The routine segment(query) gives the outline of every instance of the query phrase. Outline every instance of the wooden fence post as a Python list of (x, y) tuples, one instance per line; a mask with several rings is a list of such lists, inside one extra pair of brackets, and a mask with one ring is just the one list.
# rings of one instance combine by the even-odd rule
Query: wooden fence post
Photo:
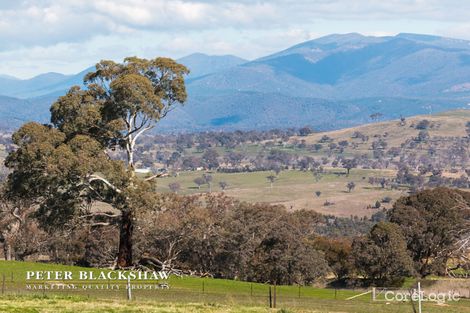
[(271, 285), (269, 285), (269, 308), (272, 308), (272, 294)]
[(130, 280), (130, 276), (128, 276), (127, 287), (127, 298), (129, 301), (132, 300), (132, 294)]
[(274, 288), (272, 289), (274, 289), (273, 300), (273, 308), (276, 308), (277, 296), (277, 291), (276, 284), (274, 284)]

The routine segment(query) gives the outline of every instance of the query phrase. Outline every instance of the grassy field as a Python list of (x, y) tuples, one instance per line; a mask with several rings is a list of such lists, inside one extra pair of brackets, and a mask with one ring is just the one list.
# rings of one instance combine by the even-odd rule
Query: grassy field
[[(248, 297), (254, 299), (259, 298), (263, 299), (267, 297), (269, 289), (269, 285), (254, 283), (250, 283), (232, 280), (190, 277), (187, 276), (183, 277), (172, 276), (166, 281), (172, 287), (169, 289), (161, 289), (157, 291), (163, 298), (165, 293), (170, 297), (173, 293), (180, 294), (186, 294), (187, 301), (191, 300), (192, 295), (202, 296), (214, 294), (223, 294), (228, 297), (239, 297), (240, 299)], [(93, 272), (96, 277), (102, 271), (110, 271), (106, 269), (88, 268), (55, 264), (51, 264), (30, 262), (8, 261), (0, 261), (0, 280), (5, 274), (5, 290), (10, 291), (16, 294), (28, 292), (43, 294), (43, 290), (33, 291), (27, 291), (25, 287), (27, 283), (39, 283), (42, 281), (34, 280), (26, 281), (27, 271), (71, 271), (73, 280), (50, 280), (51, 283), (67, 283), (84, 284), (78, 279), (80, 271)], [(280, 295), (289, 298), (298, 298), (300, 292), (300, 297), (314, 297), (320, 299), (344, 299), (356, 295), (361, 291), (347, 290), (335, 291), (334, 289), (330, 289), (307, 287), (287, 286), (278, 286), (277, 290)], [(92, 295), (95, 290), (94, 286), (111, 285), (121, 285), (125, 287), (126, 281), (100, 280), (96, 280), (89, 283), (93, 288), (82, 289), (74, 291), (64, 290), (68, 292), (82, 293), (86, 295)], [(102, 289), (100, 293), (108, 295), (113, 293), (119, 295), (121, 294), (125, 296), (125, 290), (114, 291), (116, 290)], [(145, 298), (151, 293), (155, 292), (155, 290), (136, 290), (136, 297), (139, 298), (139, 295)], [(135, 284), (153, 284), (159, 281), (143, 281), (135, 280)], [(63, 290), (55, 290), (60, 294)]]
[[(412, 312), (411, 304), (407, 302), (372, 302), (369, 294), (347, 300), (351, 297), (360, 294), (365, 290), (339, 290), (309, 287), (287, 286), (277, 286), (277, 309), (268, 309), (268, 286), (263, 284), (255, 284), (237, 281), (188, 277), (171, 277), (168, 282), (171, 288), (145, 291), (133, 290), (133, 301), (126, 300), (126, 290), (113, 291), (89, 288), (88, 290), (74, 291), (26, 291), (26, 271), (72, 271), (75, 278), (78, 271), (93, 271), (98, 274), (99, 269), (93, 269), (68, 266), (37, 263), (0, 261), (0, 274), (5, 277), (4, 286), (2, 280), (2, 295), (0, 299), (0, 312), (161, 312), (269, 312), (284, 313), (288, 312), (375, 313), (402, 313)], [(443, 304), (425, 303), (423, 312), (430, 313), (436, 312), (463, 313), (470, 313), (470, 303), (467, 299), (456, 302), (450, 302)], [(98, 281), (89, 285), (98, 286), (109, 284), (124, 284), (113, 281)], [(45, 284), (57, 284), (62, 281), (50, 281)]]
[(371, 142), (376, 136), (380, 136), (386, 139), (389, 147), (398, 147), (404, 142), (417, 136), (420, 131), (414, 127), (419, 121), (426, 119), (434, 126), (428, 129), (430, 137), (466, 137), (465, 125), (470, 119), (470, 110), (456, 110), (430, 115), (415, 116), (406, 119), (406, 125), (400, 126), (398, 120), (382, 122), (372, 123), (350, 128), (327, 132), (315, 133), (305, 137), (292, 137), (292, 140), (303, 140), (311, 144), (316, 143), (325, 135), (329, 136), (334, 142), (338, 142), (342, 140), (347, 140), (351, 141), (351, 136), (356, 132), (360, 132), (365, 135), (370, 137), (369, 142), (364, 143), (360, 140), (356, 139), (352, 141), (358, 144), (358, 148), (353, 150), (350, 146), (345, 149), (345, 154), (371, 154)]
[[(344, 169), (327, 169), (327, 173), (323, 175), (320, 180), (316, 181), (312, 173), (294, 170), (282, 171), (273, 184), (272, 189), (266, 177), (273, 174), (273, 172), (231, 173), (210, 173), (213, 177), (212, 192), (220, 192), (219, 181), (227, 182), (226, 194), (244, 201), (255, 202), (265, 202), (285, 205), (289, 209), (310, 209), (321, 213), (347, 217), (354, 215), (361, 217), (373, 215), (377, 210), (367, 208), (368, 205), (373, 205), (385, 197), (389, 197), (394, 200), (406, 193), (402, 190), (392, 190), (388, 188), (383, 189), (375, 185), (373, 186), (368, 183), (368, 177), (393, 177), (396, 173), (392, 170), (376, 170), (354, 169), (353, 169), (348, 177)], [(209, 185), (202, 185), (199, 190), (197, 186), (193, 181), (197, 177), (203, 176), (203, 172), (183, 172), (177, 177), (167, 177), (158, 180), (158, 192), (170, 192), (168, 185), (173, 182), (178, 182), (181, 186), (180, 193), (185, 194), (209, 192)], [(357, 185), (352, 192), (347, 192), (346, 184), (352, 181)], [(330, 201), (332, 205), (324, 206), (325, 201)], [(322, 192), (319, 197), (315, 195), (316, 190)], [(383, 204), (386, 208), (390, 204)]]
[[(376, 210), (366, 208), (387, 196), (394, 200), (405, 194), (406, 190), (391, 190), (369, 185), (367, 177), (395, 177), (395, 171), (383, 169), (379, 170), (352, 169), (350, 177), (344, 175), (345, 169), (329, 169), (327, 173), (317, 182), (311, 173), (292, 170), (281, 172), (274, 183), (272, 189), (266, 177), (274, 174), (270, 172), (240, 173), (231, 174), (217, 173), (210, 173), (213, 177), (211, 191), (220, 192), (219, 182), (224, 181), (229, 185), (224, 193), (242, 200), (252, 202), (266, 202), (276, 204), (283, 204), (289, 209), (310, 209), (325, 214), (331, 214), (344, 217), (355, 215), (360, 217), (372, 215)], [(323, 136), (327, 135), (336, 143), (346, 140), (355, 143), (356, 146), (350, 144), (340, 155), (350, 157), (361, 155), (372, 155), (371, 143), (378, 138), (384, 138), (388, 144), (388, 148), (401, 146), (404, 142), (417, 136), (420, 130), (415, 127), (419, 122), (425, 119), (431, 122), (428, 132), (430, 136), (443, 143), (441, 149), (446, 149), (446, 137), (466, 137), (465, 123), (470, 120), (470, 110), (458, 110), (432, 115), (417, 116), (406, 119), (406, 123), (403, 127), (397, 120), (367, 124), (356, 127), (329, 132), (315, 133), (305, 137), (292, 137), (288, 143), (274, 143), (274, 149), (280, 150), (299, 155), (308, 155), (317, 159), (328, 154), (328, 143), (322, 143), (323, 148), (316, 152), (298, 148), (292, 143), (304, 140), (309, 144), (318, 143)], [(178, 177), (168, 177), (159, 180), (158, 192), (170, 192), (168, 185), (173, 182), (178, 182), (181, 186), (180, 194), (189, 194), (209, 191), (209, 186), (203, 184), (199, 189), (194, 182), (194, 178), (202, 176), (205, 172), (181, 172)], [(258, 144), (246, 144), (233, 150), (253, 157), (264, 148)], [(356, 132), (360, 132), (370, 138), (366, 143), (351, 137)], [(427, 154), (426, 146), (417, 146), (408, 153)], [(351, 193), (347, 192), (346, 184), (351, 181), (355, 183), (356, 187)], [(443, 176), (459, 177), (462, 173), (453, 174), (445, 172)], [(227, 152), (224, 147), (216, 147), (221, 155)], [(316, 191), (322, 192), (320, 198), (315, 195)], [(326, 201), (333, 203), (333, 205), (323, 206)], [(201, 154), (192, 149), (190, 153)], [(382, 204), (387, 208), (389, 204)]]
[[(393, 304), (364, 303), (340, 301), (317, 301), (304, 308), (295, 307), (295, 308), (279, 306), (273, 309), (254, 305), (222, 304), (202, 302), (190, 303), (164, 303), (156, 301), (133, 301), (93, 299), (81, 297), (51, 297), (0, 297), (0, 312), (45, 312), (80, 312), (84, 313), (101, 312), (129, 312), (192, 313), (206, 312), (211, 313), (284, 313), (409, 313), (414, 312), (410, 303)], [(423, 304), (423, 312), (430, 313), (470, 313), (468, 303), (460, 302), (452, 305)]]

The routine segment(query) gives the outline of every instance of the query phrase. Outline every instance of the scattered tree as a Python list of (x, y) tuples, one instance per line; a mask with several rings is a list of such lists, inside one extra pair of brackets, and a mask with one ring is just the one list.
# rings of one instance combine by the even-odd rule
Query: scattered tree
[(353, 182), (348, 182), (347, 186), (346, 186), (348, 190), (349, 194), (356, 186), (357, 185)]
[(212, 175), (206, 174), (204, 174), (203, 177), (204, 180), (207, 185), (208, 185), (209, 189), (209, 193), (213, 192), (212, 191), (212, 183), (213, 179)]
[(270, 187), (271, 189), (273, 188), (273, 184), (277, 178), (275, 175), (270, 175), (266, 177), (269, 183), (270, 183)]
[(228, 185), (228, 183), (224, 181), (220, 181), (219, 183), (219, 187), (224, 191), (227, 187)]
[(371, 114), (370, 117), (372, 121), (378, 121), (383, 115), (382, 113), (378, 112)]
[(299, 129), (299, 135), (302, 136), (307, 136), (311, 134), (312, 133), (313, 133), (312, 127), (311, 129), (309, 126), (305, 126), (305, 127)]
[(340, 162), (342, 162), (343, 168), (345, 168), (347, 171), (347, 176), (349, 176), (350, 172), (350, 170), (356, 167), (357, 167), (357, 161), (354, 159), (344, 159)]
[(201, 186), (207, 183), (206, 182), (206, 181), (204, 177), (196, 177), (193, 181), (198, 187), (199, 190)]
[(432, 123), (428, 120), (424, 119), (424, 120), (419, 121), (415, 128), (419, 130), (425, 130), (429, 128), (431, 124)]
[(178, 192), (181, 188), (181, 187), (180, 183), (176, 182), (173, 182), (168, 185), (168, 186), (172, 192), (177, 193), (178, 193)]

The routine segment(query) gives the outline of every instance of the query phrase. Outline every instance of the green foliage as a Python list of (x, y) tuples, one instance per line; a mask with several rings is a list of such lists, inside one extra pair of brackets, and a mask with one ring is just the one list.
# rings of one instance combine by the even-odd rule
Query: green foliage
[(314, 244), (315, 248), (323, 252), (330, 268), (333, 272), (337, 280), (345, 279), (351, 275), (353, 271), (353, 265), (351, 261), (351, 242), (347, 239), (330, 239), (326, 237), (319, 237), (315, 239)]
[(321, 222), (321, 216), (311, 211), (286, 212), (282, 206), (272, 206), (265, 204), (251, 204), (238, 201), (223, 195), (212, 195), (185, 197), (168, 194), (161, 198), (158, 207), (164, 207), (164, 211), (156, 214), (156, 210), (141, 211), (142, 216), (138, 217), (138, 241), (136, 245), (139, 255), (148, 255), (148, 266), (153, 267), (160, 262), (164, 266), (191, 270), (202, 275), (212, 275), (216, 277), (282, 284), (308, 284), (322, 279), (328, 274), (329, 269), (322, 253), (317, 250), (312, 242), (315, 237), (315, 226)]
[(352, 253), (356, 270), (367, 279), (379, 285), (387, 285), (401, 283), (404, 278), (413, 274), (413, 265), (412, 260), (408, 253), (405, 238), (399, 226), (395, 224), (386, 222), (378, 222), (372, 229), (367, 238), (356, 240), (353, 243)]
[(397, 200), (389, 214), (389, 220), (399, 225), (405, 235), (407, 247), (410, 252), (414, 262), (416, 271), (422, 276), (443, 273), (446, 264), (454, 248), (456, 242), (469, 228), (468, 220), (470, 201), (470, 193), (454, 189), (444, 188), (435, 188), (435, 189), (423, 191), (408, 197), (403, 197)]
[[(96, 71), (86, 75), (85, 82), (88, 88), (83, 90), (76, 86), (71, 88), (67, 94), (59, 98), (51, 107), (51, 125), (42, 125), (35, 123), (27, 123), (13, 134), (13, 141), (19, 148), (9, 154), (5, 163), (12, 171), (8, 178), (7, 193), (10, 199), (27, 199), (40, 205), (37, 214), (46, 227), (63, 226), (76, 215), (83, 213), (93, 200), (105, 201), (123, 212), (121, 220), (120, 266), (128, 266), (132, 260), (132, 217), (136, 209), (151, 206), (152, 196), (148, 195), (154, 187), (151, 181), (141, 182), (136, 179), (134, 172), (134, 150), (137, 138), (152, 127), (172, 109), (175, 103), (183, 103), (186, 99), (186, 94), (183, 76), (189, 71), (183, 66), (170, 59), (160, 58), (149, 60), (134, 57), (125, 59), (123, 63), (116, 63), (112, 61), (102, 61), (96, 65)], [(107, 154), (107, 148), (125, 147), (128, 163), (111, 159)]]

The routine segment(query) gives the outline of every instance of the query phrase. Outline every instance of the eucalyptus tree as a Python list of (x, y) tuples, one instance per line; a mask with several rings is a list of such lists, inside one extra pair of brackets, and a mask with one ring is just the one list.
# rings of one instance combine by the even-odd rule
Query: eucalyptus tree
[[(85, 213), (93, 218), (119, 218), (120, 238), (116, 265), (121, 268), (132, 265), (132, 236), (136, 210), (151, 206), (156, 197), (153, 184), (159, 174), (140, 180), (135, 174), (135, 161), (134, 156), (137, 139), (150, 130), (179, 103), (183, 104), (187, 97), (183, 76), (189, 72), (187, 68), (168, 58), (143, 59), (132, 57), (121, 63), (105, 60), (97, 64), (95, 70), (84, 77), (85, 89), (75, 86), (51, 106), (51, 123), (47, 125), (31, 122), (25, 124), (13, 134), (13, 141), (18, 148), (7, 156), (5, 165), (12, 170), (7, 182), (7, 194), (10, 199), (28, 199), (33, 201), (38, 208), (36, 214), (46, 227), (59, 226), (79, 215)], [(113, 215), (90, 211), (91, 203), (97, 200), (108, 203), (121, 213)], [(122, 148), (126, 153), (126, 160), (112, 159), (107, 152)]]
[(421, 191), (415, 194), (398, 199), (394, 204), (392, 209), (387, 212), (389, 221), (400, 226), (405, 237), (408, 249), (413, 261), (417, 273), (424, 277), (433, 274), (443, 274), (451, 257), (453, 265), (458, 263), (456, 252), (462, 249), (470, 232), (470, 193), (456, 189), (440, 187), (434, 189)]

